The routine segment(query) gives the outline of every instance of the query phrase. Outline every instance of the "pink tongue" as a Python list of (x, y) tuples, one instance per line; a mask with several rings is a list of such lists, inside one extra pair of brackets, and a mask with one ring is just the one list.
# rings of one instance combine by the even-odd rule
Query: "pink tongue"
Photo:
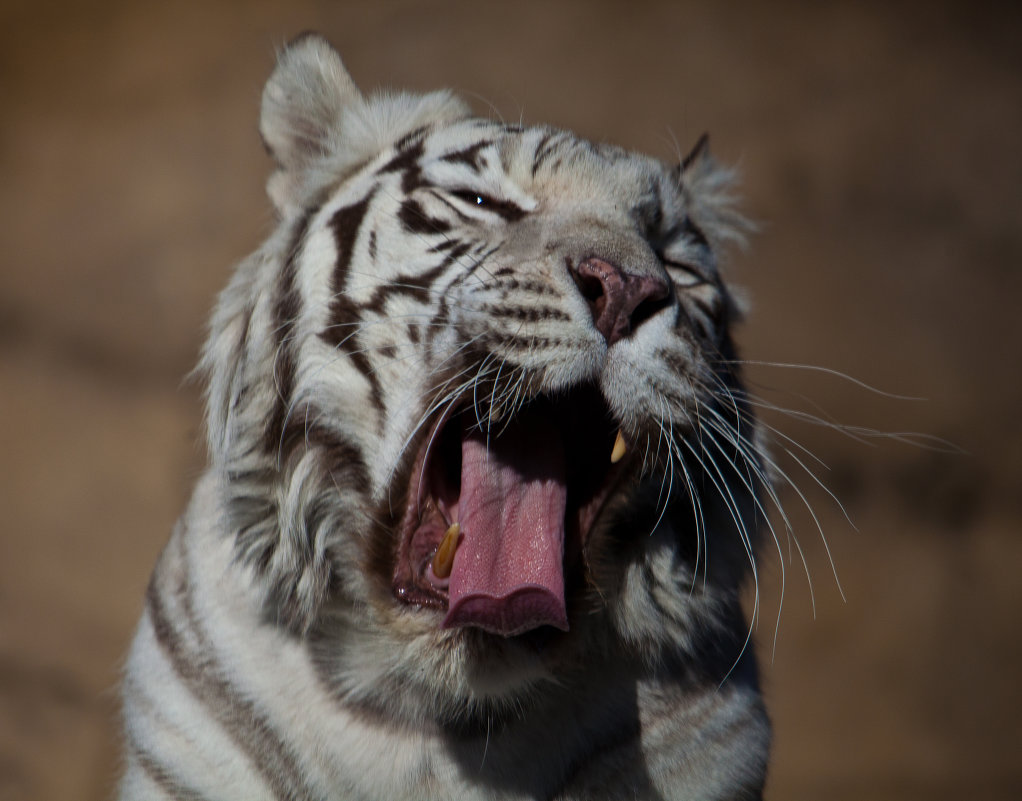
[(462, 442), (462, 482), (458, 510), (462, 539), (455, 556), (449, 583), (449, 607), (443, 627), (474, 626), (509, 637), (546, 624), (568, 631), (564, 594), (563, 561), (566, 492), (564, 454), (559, 430), (549, 421), (533, 418), (528, 425), (514, 425), (487, 443), (485, 434), (469, 434)]

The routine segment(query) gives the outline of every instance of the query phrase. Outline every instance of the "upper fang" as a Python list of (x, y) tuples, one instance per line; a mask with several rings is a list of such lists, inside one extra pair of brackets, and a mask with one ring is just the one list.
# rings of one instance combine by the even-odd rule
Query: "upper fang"
[(432, 561), (432, 571), (437, 578), (444, 579), (450, 576), (457, 547), (460, 533), (460, 523), (454, 522), (447, 530), (437, 549)]
[(621, 460), (624, 456), (627, 448), (625, 440), (620, 429), (617, 433), (610, 459), (611, 463), (615, 464)]

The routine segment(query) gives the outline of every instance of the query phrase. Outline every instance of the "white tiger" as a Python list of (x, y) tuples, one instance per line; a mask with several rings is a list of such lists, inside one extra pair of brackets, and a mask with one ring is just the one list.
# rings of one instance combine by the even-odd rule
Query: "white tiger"
[(765, 472), (755, 422), (744, 400), (729, 330), (736, 308), (715, 264), (719, 249), (741, 226), (728, 201), (729, 174), (707, 155), (704, 141), (677, 167), (547, 127), (523, 127), (478, 119), (451, 93), (362, 96), (327, 42), (310, 34), (285, 49), (263, 95), (261, 133), (278, 167), (267, 188), (281, 222), (267, 242), (239, 267), (219, 300), (200, 367), (207, 377), (209, 467), (156, 567), (123, 682), (126, 753), (123, 799), (761, 799), (770, 735), (739, 599), (740, 584), (753, 567)]

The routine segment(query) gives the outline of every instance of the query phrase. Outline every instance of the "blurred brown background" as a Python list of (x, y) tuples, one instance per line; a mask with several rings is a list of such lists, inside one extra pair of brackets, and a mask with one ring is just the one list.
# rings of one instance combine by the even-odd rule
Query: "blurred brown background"
[(842, 602), (818, 533), (795, 493), (786, 492), (815, 589), (815, 619), (802, 564), (783, 547), (787, 591), (774, 645), (782, 559), (764, 552), (763, 606), (757, 633), (777, 735), (770, 799), (1017, 799), (1021, 796), (1022, 435), (1022, 17), (986, 4), (392, 3), (271, 2), (65, 3), (6, 0), (0, 11), (0, 464), (0, 799), (99, 799), (108, 796), (117, 770), (116, 682), (150, 568), (203, 463), (198, 388), (182, 380), (194, 363), (210, 304), (235, 262), (259, 243), (272, 226), (263, 186), (269, 167), (256, 133), (259, 96), (277, 46), (306, 28), (327, 33), (362, 87), (456, 88), (482, 112), (560, 125), (671, 159), (709, 129), (717, 156), (742, 168), (747, 211), (762, 224), (749, 252), (733, 254), (730, 274), (748, 290), (753, 309), (739, 336), (749, 359), (825, 366), (918, 401), (890, 399), (828, 374), (765, 365), (751, 369), (758, 391), (772, 402), (885, 432), (914, 431), (949, 439), (968, 453), (952, 454), (882, 440), (864, 443), (774, 413), (769, 420), (815, 452), (828, 466), (808, 464), (843, 501), (858, 531), (794, 461), (786, 462), (823, 523), (847, 600)]

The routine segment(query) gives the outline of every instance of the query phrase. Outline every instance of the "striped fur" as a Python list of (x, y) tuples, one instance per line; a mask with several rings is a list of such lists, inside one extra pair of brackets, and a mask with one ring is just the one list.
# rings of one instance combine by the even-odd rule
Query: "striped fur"
[[(699, 147), (677, 167), (545, 127), (520, 127), (477, 119), (451, 94), (362, 96), (326, 42), (309, 35), (285, 49), (264, 93), (261, 131), (278, 167), (268, 186), (280, 225), (261, 249), (240, 265), (218, 302), (204, 354), (210, 464), (154, 572), (123, 684), (127, 755), (123, 799), (753, 799), (761, 797), (770, 737), (738, 591), (755, 564), (756, 526), (769, 486), (756, 423), (744, 402), (729, 330), (737, 308), (717, 268), (717, 253), (742, 230), (729, 199), (730, 176)], [(421, 486), (442, 481), (457, 425), (498, 440), (511, 423), (563, 434), (578, 517), (562, 556), (567, 633), (548, 628), (501, 636), (474, 625), (443, 629), (446, 592), (422, 579)], [(652, 290), (626, 312), (600, 317), (616, 301), (602, 269), (609, 263)], [(619, 429), (629, 449), (619, 468), (609, 468), (610, 440)]]

